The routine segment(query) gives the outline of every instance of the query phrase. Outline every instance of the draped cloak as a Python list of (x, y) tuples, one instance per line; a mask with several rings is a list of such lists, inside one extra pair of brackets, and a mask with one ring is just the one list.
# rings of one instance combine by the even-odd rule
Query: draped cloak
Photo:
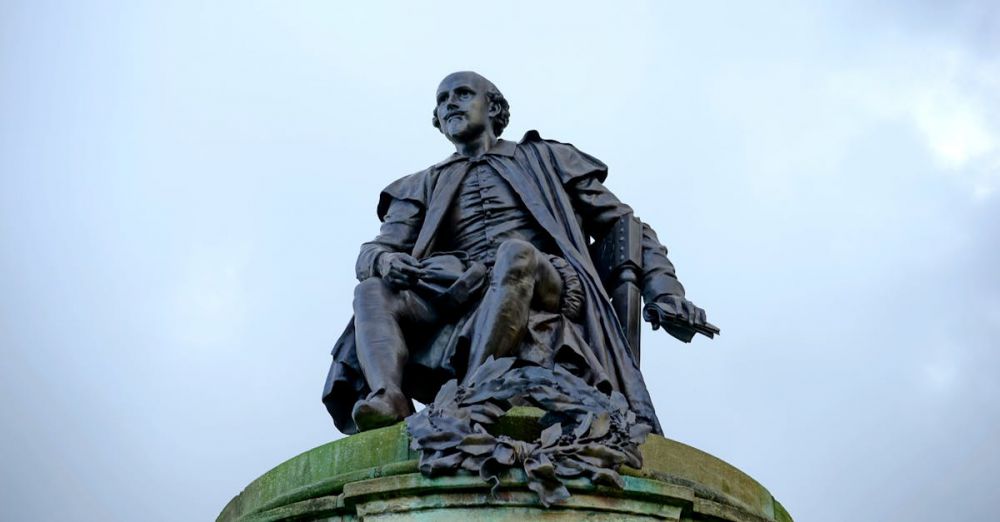
[[(654, 432), (662, 432), (641, 374), (588, 250), (590, 238), (601, 237), (617, 219), (633, 211), (603, 186), (608, 168), (601, 162), (568, 144), (542, 139), (536, 131), (529, 131), (520, 143), (502, 140), (482, 158), (508, 183), (540, 227), (552, 237), (560, 255), (578, 275), (586, 298), (581, 317), (572, 323), (563, 317), (552, 342), (568, 345), (578, 361), (572, 371), (605, 392), (616, 390), (624, 395), (639, 418), (653, 426)], [(404, 251), (421, 260), (437, 252), (434, 245), (470, 160), (456, 153), (440, 163), (392, 183), (381, 193), (377, 213), (383, 224), (378, 237), (362, 246), (356, 269), (359, 281), (376, 276), (374, 267), (379, 253)], [(354, 404), (370, 392), (357, 359), (353, 319), (332, 349), (333, 359), (322, 398), (339, 431), (350, 434), (358, 431), (350, 414)], [(406, 333), (411, 362), (426, 371), (417, 378), (441, 382), (475, 368), (455, 368), (451, 363), (458, 338), (468, 333), (478, 302), (461, 317), (450, 321), (436, 333), (420, 337)], [(683, 295), (685, 291), (675, 277), (674, 269), (653, 230), (643, 223), (642, 255), (643, 259), (642, 293), (647, 302), (664, 295)]]

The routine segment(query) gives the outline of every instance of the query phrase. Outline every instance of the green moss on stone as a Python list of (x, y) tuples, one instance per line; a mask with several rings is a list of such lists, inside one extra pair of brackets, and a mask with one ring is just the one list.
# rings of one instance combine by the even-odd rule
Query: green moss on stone
[(781, 504), (775, 499), (773, 500), (774, 506), (774, 518), (775, 522), (794, 522), (790, 515)]
[[(402, 494), (413, 500), (427, 493), (451, 498), (460, 490), (474, 496), (487, 494), (489, 487), (476, 476), (426, 478), (417, 474), (417, 456), (410, 448), (404, 423), (351, 436), (310, 450), (277, 466), (253, 482), (228, 504), (218, 518), (218, 522), (257, 522), (325, 516), (329, 520), (355, 520), (354, 500), (386, 498), (386, 503)], [(641, 502), (645, 498), (659, 498), (671, 505), (689, 505), (699, 516), (720, 517), (724, 520), (737, 520), (735, 513), (748, 513), (754, 518), (777, 522), (792, 522), (791, 517), (766, 489), (736, 468), (702, 451), (652, 434), (642, 447), (644, 465), (641, 471), (623, 467), (626, 491), (611, 490), (574, 480), (568, 485), (571, 490), (613, 503), (618, 501)], [(544, 412), (538, 408), (518, 407), (511, 410), (491, 428), (491, 432), (523, 440), (534, 440), (542, 430), (539, 421)], [(515, 470), (500, 481), (512, 493), (525, 489), (523, 473)]]
[(531, 407), (514, 407), (501, 417), (491, 426), (487, 429), (493, 436), (505, 435), (518, 440), (531, 441), (535, 440), (540, 436), (542, 428), (539, 424), (539, 419), (543, 416), (545, 412), (539, 408)]
[(380, 474), (379, 466), (398, 465), (417, 457), (409, 450), (405, 424), (401, 423), (393, 426), (361, 433), (331, 442), (303, 453), (275, 467), (250, 484), (225, 507), (218, 521), (233, 521), (250, 514), (299, 501), (335, 493), (347, 482), (372, 478)]

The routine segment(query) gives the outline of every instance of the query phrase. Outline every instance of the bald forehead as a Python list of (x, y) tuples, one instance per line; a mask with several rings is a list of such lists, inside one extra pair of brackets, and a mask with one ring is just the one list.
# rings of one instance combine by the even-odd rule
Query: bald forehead
[(451, 73), (443, 79), (439, 85), (436, 93), (448, 92), (459, 86), (465, 86), (480, 92), (489, 90), (494, 85), (489, 80), (475, 72), (467, 71)]

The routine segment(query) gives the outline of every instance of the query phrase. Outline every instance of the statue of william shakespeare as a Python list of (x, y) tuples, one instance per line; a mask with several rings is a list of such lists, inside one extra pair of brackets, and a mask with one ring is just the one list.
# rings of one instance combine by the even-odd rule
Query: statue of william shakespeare
[[(608, 167), (569, 144), (544, 139), (531, 130), (518, 142), (499, 139), (509, 119), (509, 103), (492, 82), (473, 72), (458, 72), (444, 77), (437, 90), (432, 124), (454, 144), (456, 152), (439, 163), (393, 182), (381, 192), (376, 212), (382, 223), (378, 236), (362, 245), (358, 261), (353, 320), (335, 345), (323, 400), (339, 431), (348, 434), (394, 424), (407, 418), (415, 449), (422, 450), (421, 470), (429, 474), (462, 467), (495, 478), (488, 469), (519, 464), (538, 482), (543, 503), (565, 497), (554, 477), (583, 477), (615, 482), (604, 470), (623, 464), (641, 466), (636, 446), (648, 432), (662, 433), (638, 365), (639, 298), (646, 303), (641, 316), (686, 343), (698, 332), (710, 337), (719, 330), (706, 321), (705, 312), (688, 300), (665, 250), (652, 229), (603, 185)], [(509, 408), (518, 404), (535, 405), (547, 411), (541, 441), (513, 441), (491, 436), (486, 428)], [(415, 415), (412, 399), (431, 405)]]

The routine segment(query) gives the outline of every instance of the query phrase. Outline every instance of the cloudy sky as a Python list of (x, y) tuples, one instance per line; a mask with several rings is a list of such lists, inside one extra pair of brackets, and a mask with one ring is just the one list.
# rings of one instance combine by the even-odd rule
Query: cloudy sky
[(644, 331), (643, 368), (667, 436), (710, 452), (754, 476), (802, 521), (992, 519), (1000, 457), (1000, 107), (1000, 11), (993, 2), (899, 1), (814, 4), (673, 2), (449, 4), (280, 2), (1, 2), (0, 17), (0, 518), (6, 520), (210, 520), (250, 480), (297, 453), (339, 437), (319, 400), (333, 342), (349, 318), (356, 247), (377, 232), (376, 193), (391, 180), (436, 162), (453, 150), (429, 123), (437, 81), (452, 70), (474, 69), (493, 79), (512, 103), (510, 139), (536, 128), (546, 137), (570, 142), (610, 164), (608, 186), (658, 230), (691, 296), (724, 331), (719, 339), (684, 345), (659, 332)]

